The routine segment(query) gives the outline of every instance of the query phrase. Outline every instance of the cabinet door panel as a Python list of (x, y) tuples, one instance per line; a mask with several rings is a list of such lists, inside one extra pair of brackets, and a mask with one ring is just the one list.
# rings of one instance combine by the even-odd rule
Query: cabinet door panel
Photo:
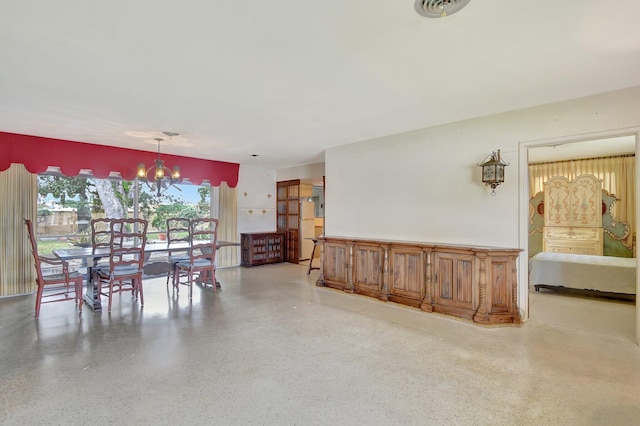
[(508, 312), (510, 306), (511, 296), (511, 281), (509, 275), (509, 266), (508, 259), (496, 259), (491, 264), (491, 306), (492, 312)]
[(473, 282), (472, 278), (473, 274), (473, 258), (469, 257), (470, 258), (458, 259), (456, 263), (457, 269), (456, 274), (457, 278), (456, 297), (456, 302), (460, 305), (471, 307), (473, 292)]
[(300, 180), (290, 180), (277, 182), (277, 230), (286, 232), (286, 239), (284, 255), (287, 262), (295, 263), (299, 263), (299, 218)]
[(435, 303), (440, 304), (453, 306), (466, 309), (472, 309), (474, 297), (473, 291), (475, 276), (475, 267), (474, 256), (448, 253), (437, 253), (435, 257)]
[(602, 185), (600, 180), (590, 175), (584, 175), (578, 177), (572, 182), (571, 187), (572, 192), (571, 197), (571, 223), (573, 226), (602, 227)]
[(544, 186), (545, 190), (544, 199), (544, 220), (545, 226), (571, 226), (571, 204), (569, 182), (566, 178), (562, 177), (557, 178), (549, 179)]
[(392, 295), (398, 295), (420, 301), (424, 298), (424, 277), (423, 254), (421, 250), (392, 249), (391, 254), (391, 264), (393, 275), (390, 291)]
[(437, 276), (438, 280), (437, 294), (439, 299), (453, 300), (453, 295), (454, 293), (453, 288), (455, 277), (453, 266), (453, 258), (443, 258), (439, 257), (437, 267), (438, 265), (438, 272)]
[(299, 231), (296, 229), (288, 229), (286, 232), (286, 240), (287, 238), (286, 247), (286, 253), (287, 251), (286, 257), (288, 262), (294, 263), (298, 263), (299, 243)]
[(346, 283), (346, 269), (347, 257), (346, 246), (342, 244), (325, 243), (324, 252), (324, 275), (326, 280), (329, 281), (341, 283)]
[(354, 284), (356, 292), (361, 292), (377, 294), (381, 286), (382, 279), (381, 248), (373, 246), (355, 246)]

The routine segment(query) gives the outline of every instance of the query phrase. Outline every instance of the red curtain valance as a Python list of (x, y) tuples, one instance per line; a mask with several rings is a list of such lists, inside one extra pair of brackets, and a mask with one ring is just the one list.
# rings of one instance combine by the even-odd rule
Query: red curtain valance
[[(8, 169), (13, 162), (23, 164), (30, 173), (39, 174), (45, 172), (49, 166), (57, 166), (65, 176), (75, 176), (83, 169), (90, 170), (96, 178), (107, 178), (111, 172), (119, 172), (124, 180), (135, 180), (138, 163), (144, 163), (148, 168), (156, 159), (158, 153), (129, 149), (18, 134), (0, 132), (0, 172)], [(231, 187), (236, 187), (238, 180), (239, 164), (172, 155), (162, 154), (161, 157), (167, 167), (172, 168), (176, 165), (180, 166), (182, 177), (199, 186), (206, 179), (212, 186), (219, 186), (223, 180)]]

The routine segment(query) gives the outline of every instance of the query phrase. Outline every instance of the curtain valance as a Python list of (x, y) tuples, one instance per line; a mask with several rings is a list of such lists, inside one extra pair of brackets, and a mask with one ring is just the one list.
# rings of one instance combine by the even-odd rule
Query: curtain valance
[[(62, 173), (67, 176), (74, 176), (80, 173), (81, 169), (90, 170), (96, 178), (107, 178), (113, 172), (117, 172), (126, 180), (135, 180), (138, 164), (143, 163), (150, 167), (156, 159), (158, 153), (115, 147), (19, 134), (0, 132), (0, 171), (7, 170), (12, 163), (23, 164), (28, 171), (35, 174), (43, 173), (51, 166), (59, 167)], [(231, 187), (236, 187), (238, 180), (239, 164), (172, 155), (162, 153), (161, 158), (171, 170), (175, 165), (180, 166), (182, 177), (194, 184), (200, 184), (206, 180), (213, 186), (219, 186), (224, 181)]]

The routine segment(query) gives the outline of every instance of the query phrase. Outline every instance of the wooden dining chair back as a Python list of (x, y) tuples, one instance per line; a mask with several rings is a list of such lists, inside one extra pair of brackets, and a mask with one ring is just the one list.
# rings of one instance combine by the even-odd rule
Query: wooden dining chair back
[(134, 298), (139, 298), (142, 307), (144, 303), (142, 280), (144, 257), (144, 251), (146, 243), (148, 222), (142, 219), (112, 219), (110, 223), (109, 248), (109, 260), (108, 267), (97, 269), (94, 273), (94, 279), (99, 281), (100, 294), (109, 297), (108, 312), (111, 312), (113, 295), (120, 292), (131, 291)]
[[(215, 261), (217, 238), (218, 220), (213, 218), (203, 218), (191, 220), (191, 248), (189, 259), (177, 262), (177, 270), (179, 274), (183, 272), (186, 278), (185, 284), (189, 285), (189, 298), (192, 298), (194, 278), (195, 273), (199, 274), (199, 282), (204, 285), (211, 283), (215, 293), (216, 290)], [(174, 283), (176, 287), (180, 284), (178, 274), (174, 278)]]
[[(168, 254), (168, 261), (171, 265), (171, 269), (167, 275), (167, 286), (176, 273), (178, 273), (177, 262), (187, 260), (189, 259), (189, 255), (191, 239), (191, 220), (187, 218), (176, 217), (166, 219), (167, 242), (169, 247)], [(171, 245), (184, 245), (185, 248), (171, 249)]]
[[(110, 224), (113, 219), (111, 218), (97, 218), (91, 220), (90, 224), (91, 230), (91, 234), (92, 254), (108, 252), (110, 245)], [(106, 261), (101, 261), (102, 258), (107, 256), (94, 256), (92, 264), (92, 268), (102, 268), (107, 266)]]
[(103, 248), (108, 248), (110, 244), (110, 224), (113, 219), (111, 218), (97, 218), (91, 220), (90, 224), (91, 228), (91, 240), (93, 252), (95, 253), (96, 249)]
[[(75, 301), (79, 310), (81, 313), (83, 300), (82, 295), (83, 277), (78, 271), (69, 271), (69, 266), (67, 262), (58, 258), (43, 256), (39, 255), (36, 236), (32, 221), (28, 219), (24, 219), (30, 241), (37, 276), (36, 281), (37, 286), (35, 306), (35, 318), (39, 319), (40, 308), (43, 303), (47, 303), (65, 301)], [(48, 265), (58, 270), (50, 274), (44, 274), (43, 265)]]

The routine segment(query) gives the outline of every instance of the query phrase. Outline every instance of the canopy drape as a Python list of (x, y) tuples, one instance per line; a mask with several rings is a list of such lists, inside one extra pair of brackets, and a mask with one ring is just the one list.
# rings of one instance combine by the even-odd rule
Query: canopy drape
[[(133, 180), (136, 176), (138, 163), (144, 163), (149, 168), (157, 158), (157, 153), (153, 152), (115, 147), (19, 134), (0, 132), (0, 171), (7, 170), (12, 163), (23, 164), (28, 171), (35, 174), (41, 174), (51, 166), (58, 167), (65, 176), (76, 176), (82, 169), (90, 170), (96, 178), (107, 178), (113, 172), (117, 172), (125, 180)], [(238, 180), (239, 164), (174, 155), (162, 154), (161, 158), (167, 167), (180, 166), (182, 177), (197, 185), (206, 180), (212, 186), (219, 186), (224, 180), (230, 188), (236, 187)]]

